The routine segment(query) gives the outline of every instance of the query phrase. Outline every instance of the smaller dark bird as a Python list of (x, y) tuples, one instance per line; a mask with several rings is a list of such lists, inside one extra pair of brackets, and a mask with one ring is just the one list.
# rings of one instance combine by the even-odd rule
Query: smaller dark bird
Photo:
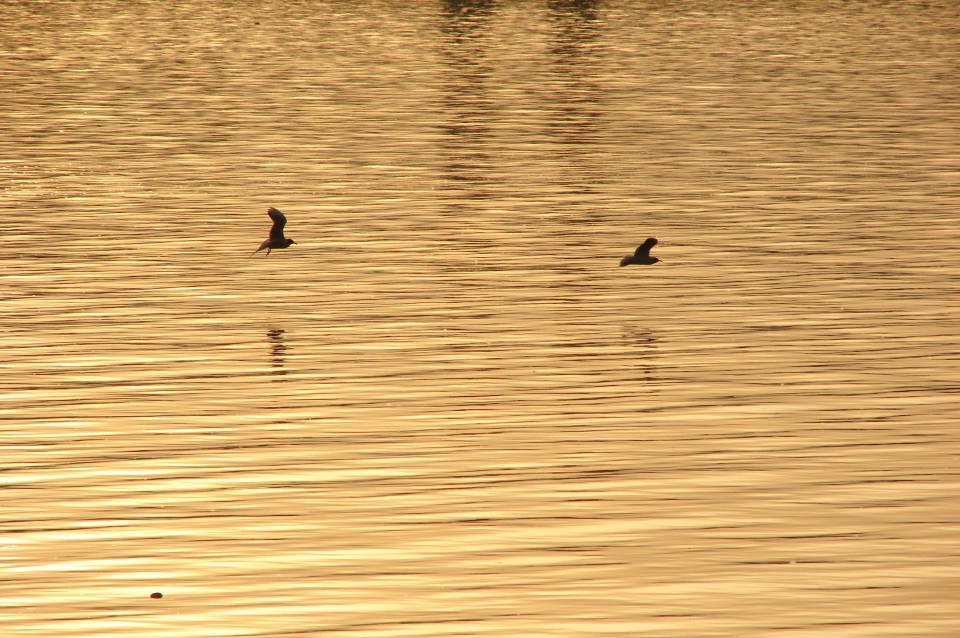
[(657, 257), (651, 256), (649, 253), (652, 248), (658, 244), (658, 240), (653, 237), (649, 237), (637, 248), (633, 254), (624, 256), (620, 263), (621, 267), (633, 264), (644, 265), (651, 265), (661, 261)]
[(267, 213), (273, 222), (268, 239), (264, 240), (254, 254), (265, 249), (267, 250), (265, 256), (270, 254), (271, 250), (288, 248), (292, 244), (297, 243), (292, 239), (285, 237), (283, 230), (287, 220), (283, 213), (275, 208), (271, 207), (267, 209)]

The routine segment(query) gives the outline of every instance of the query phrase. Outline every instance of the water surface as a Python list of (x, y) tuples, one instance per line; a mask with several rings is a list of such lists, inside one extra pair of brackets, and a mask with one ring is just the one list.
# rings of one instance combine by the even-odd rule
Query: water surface
[[(6, 206), (0, 296), (0, 436), (4, 446), (0, 618), (6, 636), (342, 636), (951, 637), (956, 633), (958, 334), (957, 10), (950, 3), (648, 3), (642, 2), (240, 3), (5, 2), (0, 35), (0, 89), (7, 126), (0, 128), (0, 200)], [(284, 210), (295, 247), (251, 258), (268, 229), (267, 205)], [(648, 235), (660, 237), (656, 266), (617, 268), (618, 261)]]

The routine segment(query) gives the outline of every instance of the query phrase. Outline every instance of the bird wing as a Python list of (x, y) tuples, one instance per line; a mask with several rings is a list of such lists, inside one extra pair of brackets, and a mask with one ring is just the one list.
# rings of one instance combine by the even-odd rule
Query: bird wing
[(635, 254), (636, 257), (645, 257), (649, 256), (649, 252), (658, 242), (657, 238), (649, 237), (636, 249)]
[(286, 223), (286, 217), (277, 209), (272, 207), (267, 210), (268, 215), (274, 222), (269, 235), (271, 241), (284, 240), (284, 235), (283, 230)]

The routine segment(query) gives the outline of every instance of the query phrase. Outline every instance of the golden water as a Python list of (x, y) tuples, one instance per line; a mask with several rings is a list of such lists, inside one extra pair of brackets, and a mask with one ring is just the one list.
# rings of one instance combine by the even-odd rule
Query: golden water
[[(0, 26), (0, 203), (4, 205), (0, 312), (0, 436), (4, 452), (0, 538), (0, 628), (12, 637), (591, 636), (668, 638), (845, 636), (954, 637), (958, 629), (958, 393), (960, 389), (958, 13), (952, 3), (337, 2), (245, 3), (211, 2), (3, 2)], [(295, 247), (250, 257), (269, 228), (266, 206), (283, 209)], [(617, 268), (619, 258), (650, 234), (661, 238), (656, 266)]]

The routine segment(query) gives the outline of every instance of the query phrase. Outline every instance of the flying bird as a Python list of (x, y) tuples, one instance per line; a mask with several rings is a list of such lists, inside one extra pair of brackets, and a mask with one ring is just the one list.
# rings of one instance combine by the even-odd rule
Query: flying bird
[(287, 220), (283, 213), (275, 208), (271, 207), (267, 209), (267, 213), (273, 222), (268, 239), (264, 240), (253, 254), (266, 249), (265, 256), (270, 254), (271, 250), (276, 249), (284, 249), (297, 242), (292, 239), (285, 237), (283, 230)]
[(651, 265), (661, 261), (657, 257), (651, 256), (649, 253), (654, 246), (658, 244), (658, 240), (653, 237), (649, 237), (637, 248), (633, 254), (624, 256), (620, 262), (621, 267), (633, 264), (644, 265)]

